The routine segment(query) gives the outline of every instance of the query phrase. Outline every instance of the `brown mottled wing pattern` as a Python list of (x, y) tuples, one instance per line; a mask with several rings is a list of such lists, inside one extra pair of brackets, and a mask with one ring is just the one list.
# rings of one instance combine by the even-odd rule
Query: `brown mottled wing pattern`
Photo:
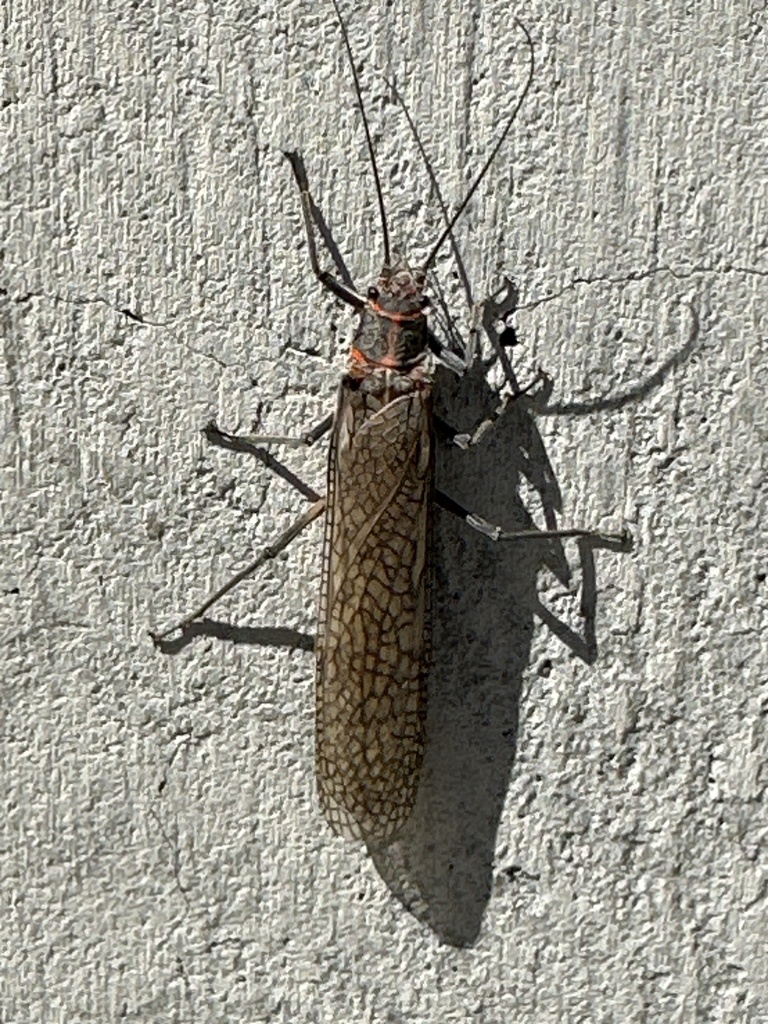
[(407, 393), (392, 391), (387, 371), (379, 371), (361, 383), (343, 380), (330, 452), (328, 505), (318, 647), (317, 704), (317, 770), (320, 801), (328, 821), (338, 834), (357, 839), (382, 839), (395, 833), (404, 823), (413, 807), (423, 753), (425, 705), (425, 650), (426, 562), (432, 481), (431, 402), (428, 384), (409, 382)]

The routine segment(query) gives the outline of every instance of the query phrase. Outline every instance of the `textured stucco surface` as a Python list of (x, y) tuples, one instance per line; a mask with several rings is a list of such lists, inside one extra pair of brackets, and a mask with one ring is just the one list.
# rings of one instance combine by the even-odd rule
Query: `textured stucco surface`
[[(768, 16), (761, 0), (560, 4), (397, 0), (351, 15), (351, 31), (375, 131), (395, 239), (418, 258), (440, 227), (425, 172), (384, 79), (395, 77), (420, 127), (449, 200), (457, 201), (523, 82), (526, 50), (512, 14), (522, 16), (536, 42), (537, 74), (515, 130), (457, 235), (477, 299), (513, 278), (520, 290), (514, 369), (524, 385), (539, 364), (553, 377), (549, 406), (535, 416), (519, 405), (480, 449), (440, 454), (440, 481), (451, 494), (504, 526), (561, 504), (560, 523), (632, 528), (633, 553), (564, 549), (498, 548), (438, 512), (436, 524), (432, 698), (425, 782), (411, 829), (396, 848), (377, 852), (333, 837), (316, 808), (312, 753), (313, 617), (319, 573), (319, 526), (214, 612), (231, 637), (212, 629), (172, 656), (154, 651), (145, 630), (188, 608), (305, 508), (302, 497), (251, 459), (205, 446), (199, 429), (212, 417), (233, 430), (259, 417), (271, 432), (316, 423), (329, 408), (353, 319), (311, 280), (294, 187), (280, 148), (297, 144), (339, 248), (361, 285), (376, 271), (381, 251), (368, 168), (338, 30), (328, 3), (20, 3), (6, 9), (2, 74), (2, 709), (0, 859), (0, 1019), (9, 1022), (467, 1022), (759, 1022), (768, 1020), (766, 817), (767, 400)], [(460, 427), (482, 416), (485, 384), (476, 375), (457, 386), (441, 377), (449, 416)], [(324, 452), (279, 457), (321, 490)], [(469, 318), (447, 254), (439, 270), (462, 329)]]

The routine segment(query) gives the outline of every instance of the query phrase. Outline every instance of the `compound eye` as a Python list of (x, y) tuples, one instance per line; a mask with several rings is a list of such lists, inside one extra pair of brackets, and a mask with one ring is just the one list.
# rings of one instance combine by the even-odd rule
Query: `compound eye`
[(423, 310), (431, 306), (431, 299), (425, 295), (420, 297), (420, 305)]
[(374, 286), (368, 287), (367, 295), (370, 300), (374, 302), (378, 300), (379, 296), (379, 290)]

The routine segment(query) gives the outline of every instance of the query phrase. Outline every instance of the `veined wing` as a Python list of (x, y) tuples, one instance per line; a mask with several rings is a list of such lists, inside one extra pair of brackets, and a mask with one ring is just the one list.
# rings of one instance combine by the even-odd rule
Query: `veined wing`
[(383, 839), (401, 828), (413, 807), (423, 753), (425, 709), (425, 651), (426, 563), (432, 480), (430, 388), (424, 384), (390, 398), (388, 387), (377, 393), (345, 380), (342, 384), (330, 453), (328, 505), (319, 629), (317, 693), (317, 768), (320, 799), (327, 819), (338, 834), (361, 839)]

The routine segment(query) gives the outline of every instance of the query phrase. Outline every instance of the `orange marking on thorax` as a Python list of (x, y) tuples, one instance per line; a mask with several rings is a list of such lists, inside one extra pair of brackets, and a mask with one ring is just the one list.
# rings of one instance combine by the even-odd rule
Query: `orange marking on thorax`
[(350, 351), (350, 355), (353, 360), (361, 365), (370, 366), (379, 366), (392, 369), (398, 369), (400, 365), (396, 358), (387, 355), (383, 359), (378, 361), (370, 359), (357, 348), (352, 347)]
[(376, 302), (370, 301), (370, 308), (378, 315), (397, 323), (404, 322), (414, 322), (421, 318), (424, 318), (424, 314), (420, 309), (409, 313), (401, 313), (385, 310)]

